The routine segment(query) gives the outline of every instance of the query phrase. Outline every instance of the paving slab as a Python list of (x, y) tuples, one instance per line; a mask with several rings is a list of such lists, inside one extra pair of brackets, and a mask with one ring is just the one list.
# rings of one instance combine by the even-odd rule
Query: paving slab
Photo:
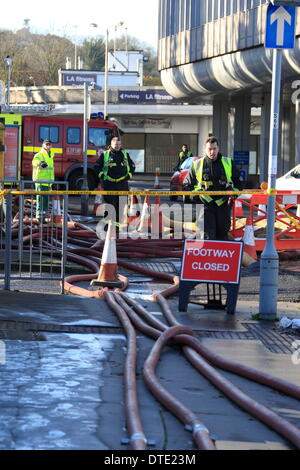
[[(128, 450), (121, 440), (128, 437), (124, 413), (123, 369), (126, 352), (126, 339), (116, 316), (111, 312), (104, 299), (92, 299), (61, 295), (0, 291), (0, 325), (9, 329), (12, 323), (21, 324), (19, 339), (1, 339), (0, 344), (5, 350), (4, 360), (0, 365), (1, 374), (0, 391), (0, 412), (3, 424), (0, 430), (0, 449), (29, 450)], [(167, 347), (158, 366), (158, 376), (166, 387), (193, 410), (210, 430), (219, 449), (254, 449), (273, 450), (294, 448), (289, 442), (236, 406), (197, 372), (176, 349)], [(260, 325), (251, 316), (257, 312), (258, 304), (251, 302), (238, 302), (236, 315), (228, 315), (223, 311), (209, 311), (196, 304), (189, 304), (187, 312), (178, 312), (178, 298), (171, 299), (171, 308), (178, 320), (194, 329), (201, 342), (219, 354), (300, 385), (299, 365), (292, 361), (292, 352), (275, 353), (247, 328), (247, 324)], [(155, 445), (148, 450), (196, 450), (191, 433), (150, 394), (142, 378), (142, 366), (155, 341), (138, 332), (138, 391), (145, 434)], [(221, 373), (243, 390), (299, 427), (300, 421), (299, 404), (296, 400), (227, 372)], [(131, 285), (130, 290), (148, 311), (163, 320), (158, 304), (150, 300), (150, 294), (166, 286), (148, 283), (142, 287)], [(43, 337), (36, 341), (23, 338), (24, 324), (40, 325)], [(299, 318), (299, 305), (279, 303), (277, 316), (286, 315), (292, 318)], [(56, 332), (50, 330), (52, 325), (59, 327)]]

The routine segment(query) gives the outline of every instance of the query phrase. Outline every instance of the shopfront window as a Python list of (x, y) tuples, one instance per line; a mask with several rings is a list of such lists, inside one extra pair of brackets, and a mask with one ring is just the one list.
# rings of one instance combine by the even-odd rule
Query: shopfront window
[(162, 173), (172, 173), (174, 167), (178, 161), (178, 156), (183, 144), (187, 145), (190, 151), (192, 151), (194, 156), (197, 156), (198, 142), (198, 134), (146, 134), (146, 141), (145, 164), (145, 172), (155, 172), (156, 167), (159, 167)]

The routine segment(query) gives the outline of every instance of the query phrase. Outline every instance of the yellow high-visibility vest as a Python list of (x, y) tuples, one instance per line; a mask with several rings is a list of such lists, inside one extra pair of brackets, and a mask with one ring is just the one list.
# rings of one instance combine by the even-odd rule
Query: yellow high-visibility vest
[[(53, 181), (55, 180), (54, 167), (54, 159), (50, 151), (50, 156), (47, 151), (42, 148), (34, 157), (32, 161), (32, 165), (33, 169), (32, 177), (33, 181), (49, 180)], [(43, 168), (40, 166), (41, 162), (47, 162), (47, 168)], [(51, 186), (50, 182), (49, 184), (45, 183), (45, 186)]]
[[(199, 160), (195, 160), (193, 163), (198, 184), (194, 188), (194, 190), (199, 191), (199, 190), (208, 189), (212, 182), (208, 181), (203, 181), (203, 173), (204, 161), (205, 157), (203, 157)], [(221, 157), (221, 161), (223, 165), (227, 181), (227, 185), (230, 185), (232, 182), (232, 159), (228, 157)], [(220, 207), (226, 200), (225, 196), (220, 198), (213, 201)], [(214, 199), (208, 195), (204, 195), (200, 197), (205, 201), (210, 202)]]

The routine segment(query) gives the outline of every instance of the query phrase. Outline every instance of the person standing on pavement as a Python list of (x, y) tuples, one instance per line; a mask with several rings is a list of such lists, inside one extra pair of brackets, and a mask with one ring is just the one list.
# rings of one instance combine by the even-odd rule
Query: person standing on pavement
[(176, 168), (177, 169), (179, 169), (183, 162), (188, 158), (193, 156), (193, 154), (192, 152), (188, 150), (188, 146), (185, 143), (184, 145), (183, 143), (181, 152), (179, 154), (178, 162)]
[[(236, 191), (242, 189), (242, 178), (239, 171), (232, 158), (222, 156), (219, 150), (219, 144), (217, 138), (212, 136), (205, 140), (205, 156), (194, 161), (183, 183), (184, 190), (195, 191)], [(225, 195), (200, 195), (200, 202), (204, 204), (204, 238), (210, 240), (228, 240), (228, 235), (231, 225), (231, 203), (232, 199)]]
[[(95, 172), (98, 174), (103, 191), (129, 191), (129, 186), (128, 182), (134, 173), (135, 169), (135, 165), (128, 152), (122, 149), (122, 144), (119, 137), (113, 137), (109, 149), (101, 154), (94, 167)], [(118, 227), (119, 219), (119, 211), (123, 209), (120, 205), (119, 196), (115, 195), (104, 195), (104, 202), (113, 205), (116, 212), (116, 222)]]
[[(48, 140), (44, 140), (41, 148), (39, 152), (33, 156), (32, 165), (33, 170), (32, 177), (33, 181), (36, 181), (35, 186), (35, 191), (50, 191), (52, 187), (51, 181), (55, 181), (54, 160), (54, 155), (51, 151), (51, 142)], [(48, 210), (49, 202), (49, 197), (46, 195), (37, 195), (36, 200), (36, 218), (41, 222), (45, 222), (46, 214)]]

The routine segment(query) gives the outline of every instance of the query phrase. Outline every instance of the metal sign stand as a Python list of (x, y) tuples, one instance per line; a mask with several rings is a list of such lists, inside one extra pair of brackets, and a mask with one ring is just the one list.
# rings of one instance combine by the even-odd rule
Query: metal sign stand
[[(243, 241), (235, 242), (211, 240), (186, 240), (183, 254), (180, 281), (179, 290), (179, 311), (187, 311), (187, 307), (189, 302), (190, 293), (198, 284), (206, 284), (206, 288), (207, 302), (203, 303), (199, 302), (205, 309), (216, 310), (226, 310), (228, 314), (235, 314), (240, 281), (240, 274), (242, 262)], [(226, 302), (223, 304), (222, 295), (222, 286), (227, 292)]]
[[(198, 303), (206, 309), (215, 310), (225, 310), (229, 314), (235, 314), (236, 310), (237, 301), (239, 288), (239, 284), (219, 284), (219, 282), (217, 287), (215, 283), (206, 283), (207, 289), (207, 303)], [(179, 292), (179, 311), (186, 312), (189, 301), (190, 292), (198, 285), (201, 283), (197, 281), (180, 281)], [(227, 297), (224, 305), (222, 301), (222, 296), (221, 285), (225, 288), (227, 292)]]

